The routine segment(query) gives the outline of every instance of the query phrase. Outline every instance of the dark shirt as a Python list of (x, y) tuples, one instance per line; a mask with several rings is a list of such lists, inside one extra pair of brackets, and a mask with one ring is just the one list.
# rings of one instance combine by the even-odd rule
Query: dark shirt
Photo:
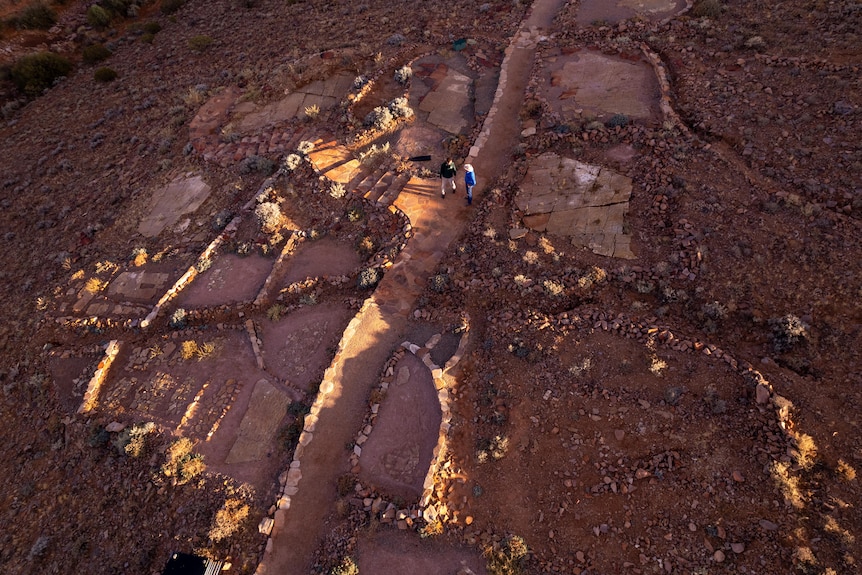
[(444, 162), (440, 168), (440, 173), (441, 177), (446, 178), (454, 178), (457, 172), (457, 169), (454, 162)]

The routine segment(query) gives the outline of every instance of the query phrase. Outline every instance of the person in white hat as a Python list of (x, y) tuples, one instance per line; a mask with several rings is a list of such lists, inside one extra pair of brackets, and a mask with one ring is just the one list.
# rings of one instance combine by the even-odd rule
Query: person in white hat
[(476, 179), (474, 169), (471, 164), (468, 163), (463, 166), (465, 170), (465, 179), (466, 191), (467, 195), (466, 197), (468, 206), (472, 204), (472, 194), (473, 188), (476, 184)]

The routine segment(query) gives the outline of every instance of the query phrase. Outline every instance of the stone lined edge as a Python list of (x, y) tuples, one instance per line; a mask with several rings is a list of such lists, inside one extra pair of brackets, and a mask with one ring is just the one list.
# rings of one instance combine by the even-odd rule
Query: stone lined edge
[(85, 414), (94, 409), (97, 403), (99, 393), (108, 373), (122, 346), (123, 342), (116, 340), (111, 340), (106, 347), (104, 357), (99, 363), (94, 375), (90, 379), (81, 404), (77, 411), (78, 414)]

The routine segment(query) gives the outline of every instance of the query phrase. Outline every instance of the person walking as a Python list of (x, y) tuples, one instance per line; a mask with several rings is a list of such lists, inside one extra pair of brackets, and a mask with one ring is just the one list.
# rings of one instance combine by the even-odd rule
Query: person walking
[(472, 196), (473, 188), (476, 184), (476, 179), (474, 169), (472, 165), (468, 163), (469, 164), (464, 164), (465, 174), (466, 196), (467, 204), (468, 206), (472, 204)]
[(457, 169), (453, 160), (451, 157), (447, 157), (446, 161), (440, 165), (440, 175), (442, 179), (441, 197), (445, 198), (447, 189), (451, 189), (453, 194), (456, 190), (455, 178), (457, 171)]

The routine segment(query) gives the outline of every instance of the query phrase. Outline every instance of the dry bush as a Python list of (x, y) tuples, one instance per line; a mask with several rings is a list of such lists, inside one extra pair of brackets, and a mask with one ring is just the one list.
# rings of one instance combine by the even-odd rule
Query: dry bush
[(169, 445), (165, 452), (166, 460), (161, 469), (162, 473), (168, 477), (176, 478), (178, 483), (186, 483), (206, 470), (202, 455), (192, 452), (193, 447), (193, 443), (189, 438), (183, 437), (177, 439)]
[(247, 517), (249, 513), (249, 506), (245, 504), (239, 499), (226, 499), (222, 507), (217, 512), (214, 518), (213, 523), (208, 535), (210, 540), (215, 541), (220, 541), (228, 538), (236, 532)]
[(90, 278), (86, 283), (84, 289), (88, 292), (92, 294), (96, 294), (102, 292), (107, 286), (107, 282), (98, 278)]
[(856, 476), (856, 472), (854, 468), (843, 460), (839, 459), (836, 470), (839, 476), (845, 481), (849, 482), (855, 480)]
[(198, 350), (198, 346), (196, 342), (192, 340), (188, 340), (181, 343), (181, 356), (183, 360), (189, 360), (197, 354)]

